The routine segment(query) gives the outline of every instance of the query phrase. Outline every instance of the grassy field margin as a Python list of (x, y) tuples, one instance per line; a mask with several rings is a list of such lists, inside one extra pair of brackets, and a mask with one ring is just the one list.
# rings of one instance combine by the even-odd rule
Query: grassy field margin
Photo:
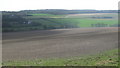
[(4, 67), (5, 66), (118, 66), (119, 61), (118, 58), (118, 49), (114, 49), (112, 50), (106, 51), (106, 52), (94, 55), (85, 56), (77, 57), (67, 58), (63, 58), (49, 59), (41, 59), (26, 61), (10, 61), (2, 63)]

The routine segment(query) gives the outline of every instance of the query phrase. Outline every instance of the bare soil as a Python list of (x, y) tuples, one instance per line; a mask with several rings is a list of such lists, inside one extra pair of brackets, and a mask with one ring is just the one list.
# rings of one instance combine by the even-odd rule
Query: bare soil
[(67, 29), (63, 29), (47, 30), (31, 31), (21, 32), (17, 32), (3, 33), (3, 40), (2, 51), (2, 55), (3, 61), (18, 60), (31, 60), (45, 58), (54, 58), (69, 57), (76, 56), (89, 55), (94, 54), (108, 50), (113, 49), (118, 47), (118, 28), (111, 28), (107, 27), (109, 28), (81, 28)]

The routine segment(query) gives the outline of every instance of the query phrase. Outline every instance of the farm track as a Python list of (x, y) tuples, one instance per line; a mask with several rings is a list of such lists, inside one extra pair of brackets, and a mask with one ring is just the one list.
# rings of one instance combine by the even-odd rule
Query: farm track
[(30, 60), (44, 58), (50, 58), (65, 57), (80, 56), (84, 55), (95, 54), (104, 51), (116, 48), (118, 47), (118, 29), (116, 28), (75, 28), (73, 29), (63, 29), (47, 30), (35, 31), (17, 32), (7, 33), (3, 33), (3, 44), (2, 48), (3, 50), (2, 55), (3, 61), (16, 60)]

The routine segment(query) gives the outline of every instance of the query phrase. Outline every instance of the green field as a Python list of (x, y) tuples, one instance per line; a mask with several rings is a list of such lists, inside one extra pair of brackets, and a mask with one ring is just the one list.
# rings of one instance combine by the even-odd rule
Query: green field
[(40, 59), (25, 61), (13, 61), (5, 62), (4, 61), (3, 66), (32, 66), (30, 65), (35, 66), (118, 66), (118, 61), (119, 63), (118, 58), (118, 49), (113, 49), (115, 50), (110, 50), (103, 53), (102, 53), (95, 55), (82, 56), (78, 57), (64, 58), (49, 59)]
[[(59, 15), (45, 14), (30, 14), (34, 16), (29, 16), (25, 18), (29, 19), (34, 22), (38, 22), (46, 25), (49, 24), (47, 25), (52, 25), (55, 26), (53, 25), (57, 26), (56, 25), (60, 26), (58, 25), (63, 24), (64, 26), (65, 23), (75, 25), (73, 26), (80, 27), (93, 27), (92, 24), (98, 24), (98, 25), (102, 24), (106, 24), (106, 26), (103, 26), (104, 27), (115, 26), (113, 25), (118, 24), (117, 15), (118, 14), (113, 13), (109, 14), (111, 13), (107, 14), (108, 13), (104, 14), (106, 13), (102, 14), (91, 14), (93, 15), (88, 14), (84, 15), (85, 14), (80, 14), (76, 15), (78, 14), (63, 15)], [(109, 19), (110, 18), (104, 19), (106, 18), (97, 18), (99, 19), (95, 18), (91, 18), (94, 17), (113, 17)], [(93, 26), (96, 27), (98, 26)], [(101, 27), (102, 27), (102, 26), (99, 26)], [(44, 18), (46, 19), (43, 19)]]
[[(54, 25), (52, 26), (57, 25), (62, 24), (60, 25), (64, 24), (63, 25), (66, 23), (76, 25), (79, 27), (92, 27), (91, 24), (98, 24), (96, 23), (103, 24), (107, 24), (108, 27), (113, 25), (116, 24), (117, 24), (117, 20), (104, 20), (90, 19), (85, 19), (71, 18), (58, 18), (52, 19), (54, 18), (50, 19), (52, 18), (48, 18), (45, 20), (41, 19), (37, 20), (32, 19), (34, 20), (31, 21), (36, 22), (37, 22), (47, 25)], [(42, 23), (42, 22), (43, 22), (44, 23)]]
[[(75, 28), (90, 27), (117, 27), (118, 25), (118, 21), (117, 17), (118, 19), (117, 13), (92, 13), (76, 14), (63, 14), (59, 15), (61, 14), (58, 15), (46, 13), (34, 13), (30, 14), (32, 13), (29, 14), (29, 13), (26, 15), (22, 14), (24, 15), (21, 14), (17, 15), (18, 14), (14, 14), (14, 16), (10, 16), (13, 14), (7, 13), (9, 14), (4, 14), (3, 17), (3, 32), (9, 32), (20, 31), (35, 30), (39, 30), (54, 29), (58, 29), (71, 28)], [(28, 23), (29, 22), (31, 23)]]

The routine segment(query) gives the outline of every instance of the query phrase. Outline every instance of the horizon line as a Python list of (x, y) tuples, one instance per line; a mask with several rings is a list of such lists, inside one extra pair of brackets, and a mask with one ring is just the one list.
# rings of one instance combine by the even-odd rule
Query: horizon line
[[(96, 10), (101, 11), (106, 10), (104, 9), (27, 9), (23, 10), (0, 10), (1, 11), (7, 11), (16, 12), (29, 10)], [(107, 10), (118, 10), (120, 9), (105, 9)]]

